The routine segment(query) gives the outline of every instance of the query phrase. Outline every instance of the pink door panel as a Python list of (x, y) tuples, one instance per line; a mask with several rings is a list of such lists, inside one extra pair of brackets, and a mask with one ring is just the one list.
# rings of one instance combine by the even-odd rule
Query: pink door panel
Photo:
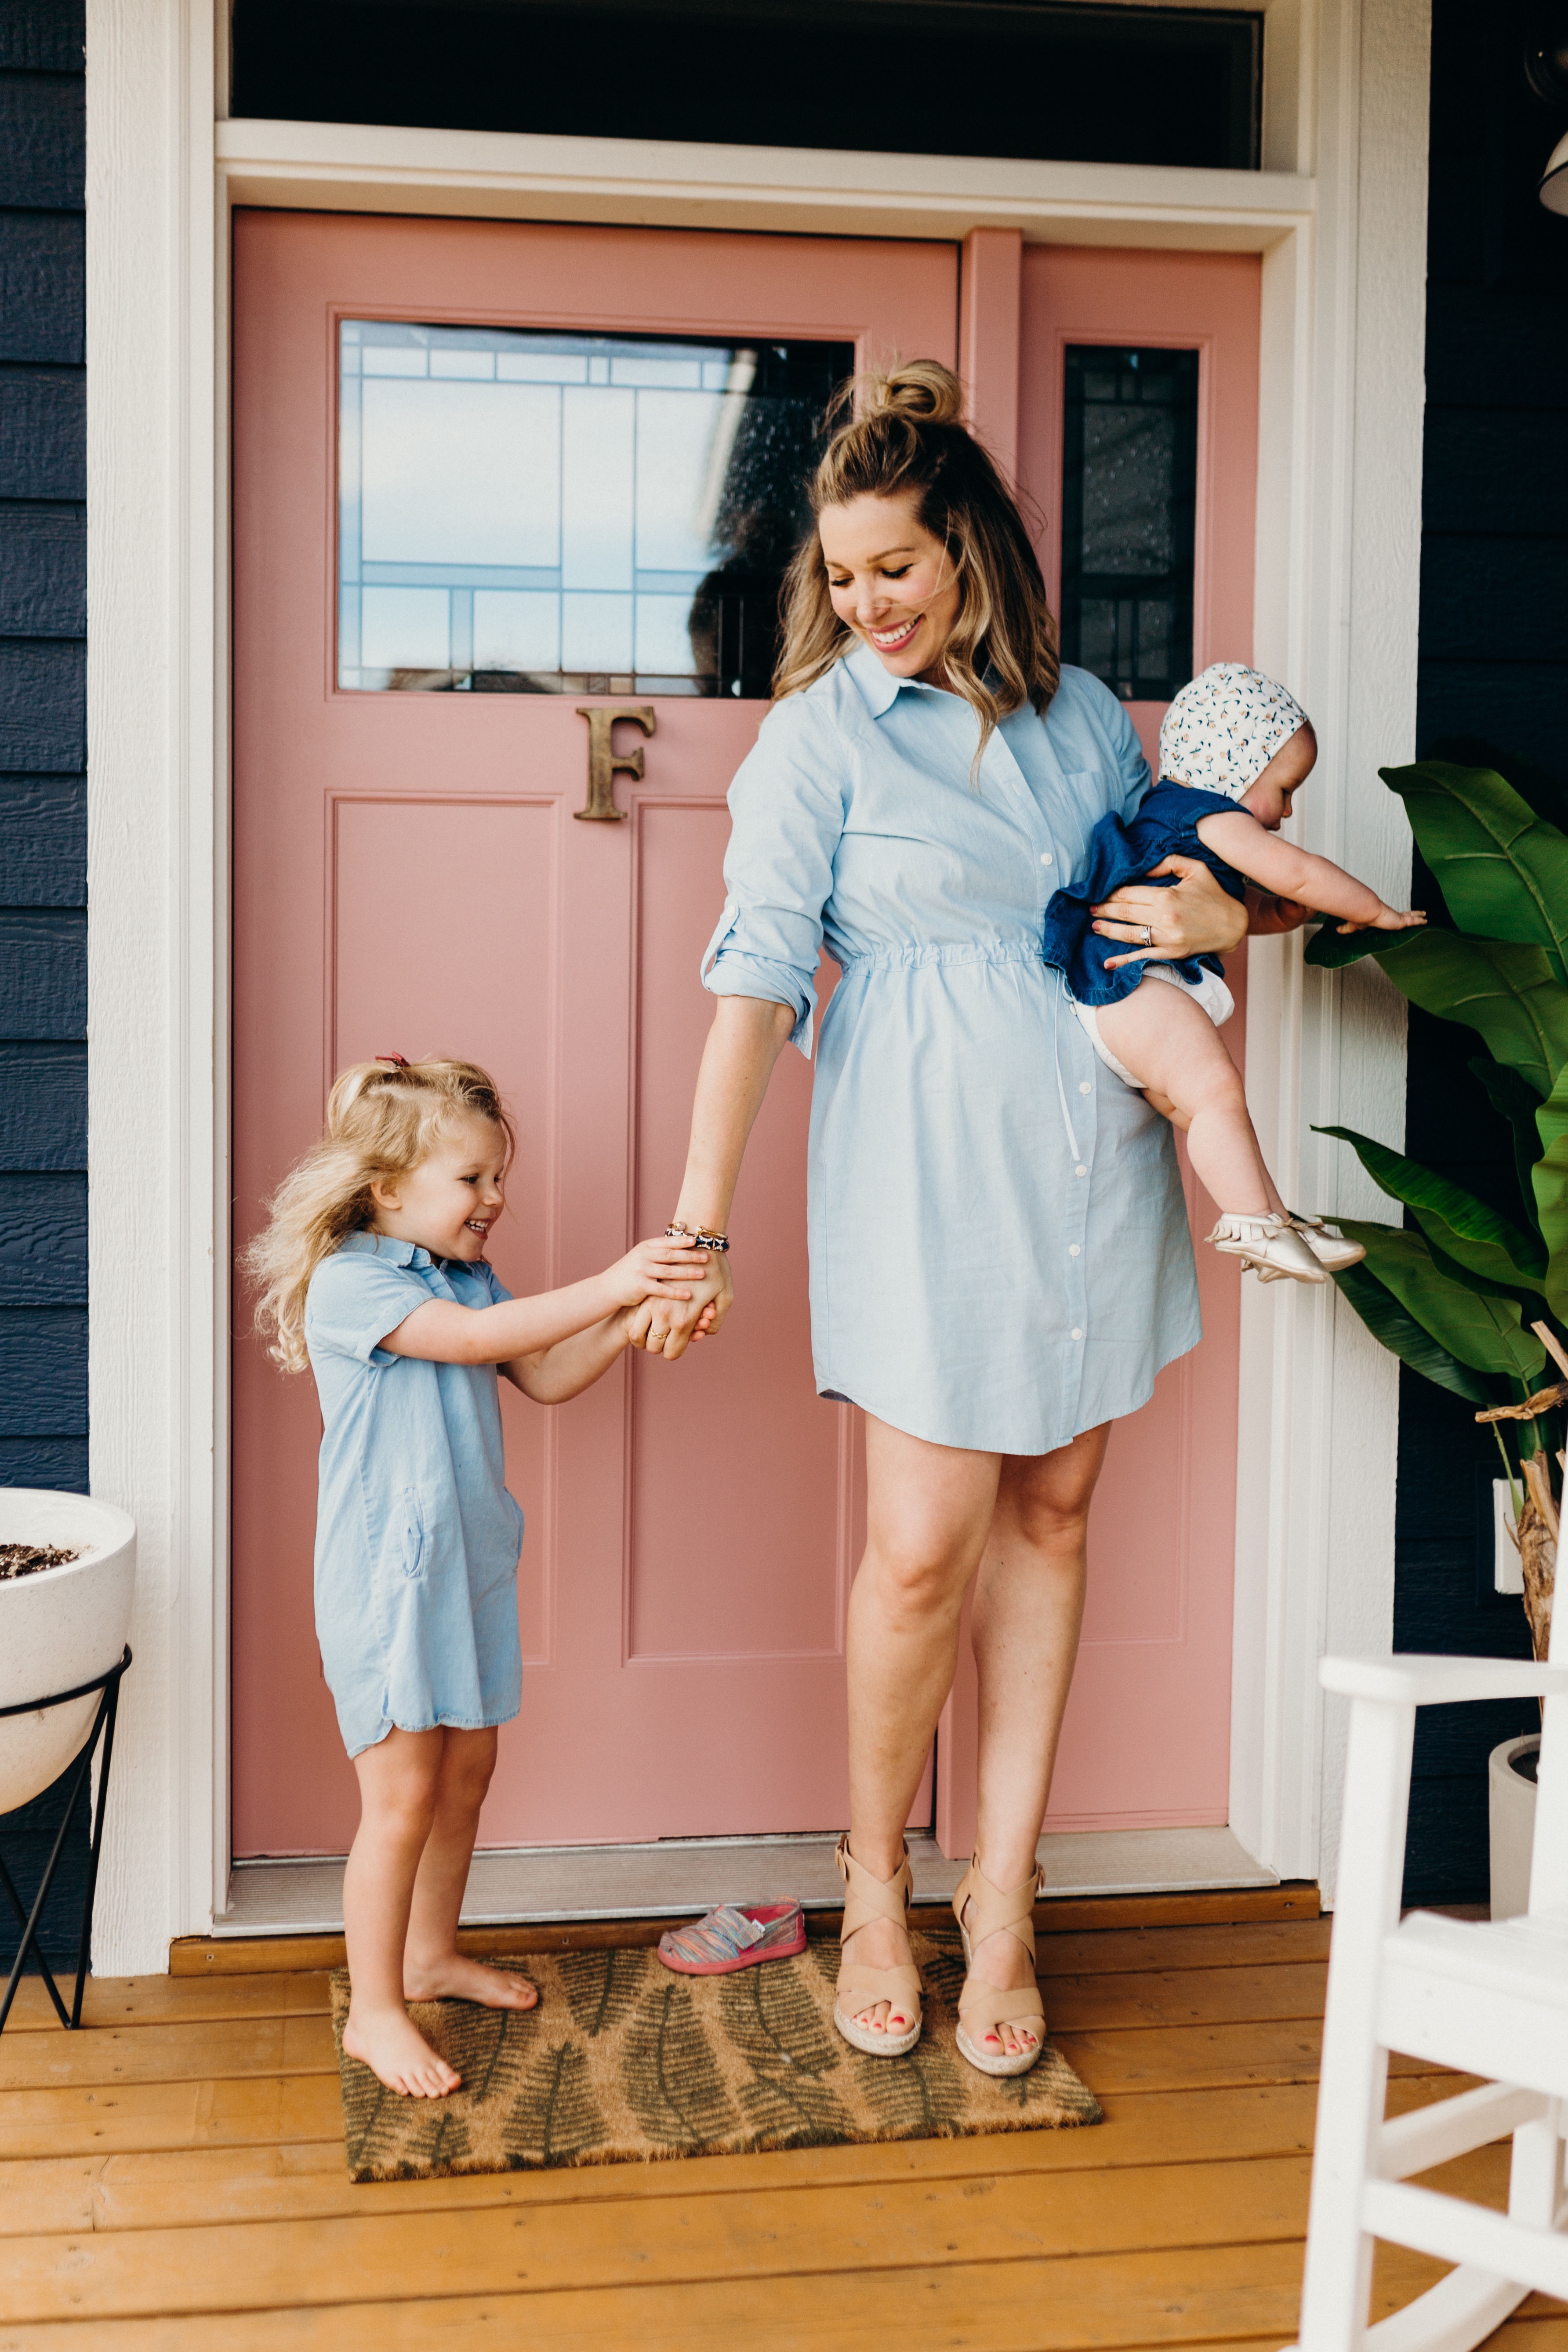
[[(763, 716), (756, 700), (644, 693), (608, 677), (581, 694), (340, 691), (336, 658), (335, 373), (342, 320), (585, 334), (799, 339), (954, 356), (958, 258), (949, 246), (246, 213), (236, 220), (235, 1230), (242, 1245), (281, 1173), (318, 1129), (334, 1069), (368, 1053), (459, 1052), (492, 1067), (516, 1109), (521, 1149), (493, 1256), (515, 1290), (574, 1279), (664, 1223), (675, 1198), (696, 1064), (710, 1010), (694, 972), (721, 901), (726, 788)], [(504, 1844), (837, 1828), (845, 1817), (843, 1605), (863, 1517), (852, 1415), (811, 1390), (802, 1182), (810, 1072), (789, 1055), (758, 1127), (733, 1219), (748, 1311), (677, 1367), (637, 1357), (573, 1405), (546, 1412), (503, 1390), (510, 1479), (529, 1519), (519, 1591), (526, 1677), (522, 1717), (506, 1730), (482, 1837)], [(310, 1384), (277, 1374), (247, 1334), (247, 1302), (236, 1296), (233, 1514), (234, 1847), (238, 1854), (342, 1850), (358, 1811), (315, 1653), (310, 1591), (317, 1414)], [(656, 707), (643, 780), (616, 779), (623, 824), (582, 824), (588, 733), (575, 703), (631, 699)], [(392, 606), (424, 626), (418, 590), (384, 565), (360, 659)], [(505, 575), (472, 628), (513, 629), (534, 575)]]
[[(1201, 1245), (1196, 1252), (1204, 1337), (1199, 1348), (1162, 1372), (1149, 1405), (1114, 1428), (1089, 1523), (1089, 1581), (1083, 1635), (1045, 1826), (1064, 1831), (1225, 1822), (1227, 1818), (1240, 1271)], [(990, 386), (975, 410), (1001, 455), (1013, 455), (1030, 511), (1041, 519), (1039, 552), (1054, 609), (1060, 593), (1065, 363), (1068, 346), (1173, 347), (1199, 352), (1193, 666), (1251, 657), (1260, 268), (1256, 256), (1029, 246), (989, 230), (972, 236), (965, 249), (964, 347)], [(966, 1650), (939, 1739), (937, 1832), (945, 1853), (968, 1853), (974, 1838), (974, 1680)], [(1228, 967), (1238, 1010), (1223, 1034), (1239, 1066), (1244, 1054), (1246, 950)], [(1193, 1231), (1201, 1243), (1217, 1213), (1193, 1177), (1178, 1139)], [(1164, 703), (1136, 701), (1127, 707), (1152, 762)]]

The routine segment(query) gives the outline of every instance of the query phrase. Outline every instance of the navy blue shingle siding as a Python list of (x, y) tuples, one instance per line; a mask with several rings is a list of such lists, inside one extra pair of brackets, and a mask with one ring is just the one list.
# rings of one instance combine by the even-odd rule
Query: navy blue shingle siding
[[(1533, 15), (1527, 0), (1434, 0), (1433, 23), (1423, 542), (1417, 746), (1425, 757), (1456, 735), (1480, 739), (1568, 778), (1568, 221), (1547, 214), (1536, 199), (1540, 172), (1562, 125), (1528, 94), (1520, 65)], [(1405, 1371), (1401, 1382), (1394, 1646), (1414, 1651), (1527, 1657), (1530, 1644), (1521, 1603), (1492, 1590), (1489, 1491), (1500, 1465), (1490, 1433), (1475, 1425), (1473, 1407)], [(1540, 1726), (1534, 1705), (1425, 1710), (1418, 1718), (1405, 1894), (1407, 1902), (1483, 1901), (1489, 1893), (1487, 1754), (1500, 1740)], [(1467, 1067), (1479, 1045), (1469, 1032), (1411, 1011), (1406, 1150), (1511, 1215), (1519, 1214), (1510, 1138)], [(1435, 884), (1418, 859), (1415, 901), (1447, 920)]]
[[(0, 1484), (87, 1490), (86, 714), (83, 106), (81, 0), (8, 0), (0, 9)], [(30, 1902), (64, 1807), (60, 1782), (0, 1823), (0, 1846), (25, 1900)], [(79, 1818), (43, 1928), (50, 1954), (73, 1955), (86, 1848)], [(0, 1922), (0, 1963), (8, 1966), (16, 1944), (10, 1916)]]

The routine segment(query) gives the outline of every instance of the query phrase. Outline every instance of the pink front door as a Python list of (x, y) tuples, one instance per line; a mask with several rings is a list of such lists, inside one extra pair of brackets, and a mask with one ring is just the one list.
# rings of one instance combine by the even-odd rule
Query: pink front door
[[(954, 357), (958, 255), (952, 246), (242, 213), (236, 232), (235, 1240), (315, 1131), (335, 1069), (374, 1053), (448, 1051), (489, 1066), (514, 1105), (521, 1144), (493, 1257), (513, 1290), (536, 1290), (602, 1266), (671, 1214), (709, 1003), (696, 970), (721, 900), (727, 787), (760, 722), (770, 650), (778, 467), (803, 468), (802, 423), (836, 375), (893, 350)], [(525, 1708), (506, 1732), (482, 1835), (506, 1844), (832, 1828), (846, 1811), (842, 1614), (859, 1535), (853, 1414), (814, 1395), (806, 1302), (804, 1168), (810, 1071), (788, 1055), (758, 1126), (733, 1213), (748, 1313), (677, 1366), (637, 1356), (569, 1408), (545, 1412), (505, 1391), (510, 1480), (529, 1522), (520, 1580)], [(342, 1850), (358, 1802), (315, 1656), (310, 1589), (317, 1414), (312, 1388), (268, 1366), (236, 1305), (233, 1633), (234, 1844), (239, 1854)], [(623, 821), (574, 821), (586, 802), (589, 735), (579, 704), (651, 709), (655, 734), (621, 721), (615, 749), (643, 748), (644, 774), (616, 777)]]
[[(679, 1183), (693, 1076), (710, 1010), (695, 969), (721, 901), (726, 788), (763, 716), (780, 481), (807, 457), (800, 425), (819, 379), (889, 352), (956, 356), (961, 256), (949, 245), (241, 213), (236, 231), (235, 1241), (249, 1237), (267, 1192), (317, 1129), (332, 1072), (374, 1052), (459, 1052), (492, 1068), (516, 1108), (521, 1145), (493, 1256), (514, 1290), (574, 1279), (665, 1223)], [(529, 1519), (519, 1588), (526, 1682), (482, 1825), (486, 1843), (525, 1844), (836, 1829), (845, 1818), (843, 1606), (863, 1530), (855, 1414), (814, 1397), (805, 1283), (804, 1150), (810, 1071), (786, 1055), (752, 1139), (733, 1214), (744, 1297), (721, 1341), (670, 1367), (636, 1356), (584, 1398), (547, 1412), (504, 1391), (510, 1481)], [(1202, 1263), (1205, 1339), (1116, 1437), (1092, 1523), (1090, 1607), (1049, 1822), (1053, 1827), (1225, 1820), (1235, 1465), (1237, 1279)], [(1060, 565), (1065, 370), (1096, 344), (1198, 353), (1193, 666), (1249, 651), (1258, 271), (1250, 258), (1027, 249), (986, 232), (988, 324), (975, 332), (976, 240), (964, 255), (965, 352), (978, 413), (1040, 513), (1052, 591)], [(342, 1851), (358, 1811), (317, 1661), (310, 1610), (315, 1396), (265, 1363), (237, 1297), (234, 1393), (234, 1847), (238, 1854)], [(937, 1828), (946, 1852), (967, 1852), (973, 1820), (973, 1683), (963, 1675), (939, 1738)], [(584, 822), (589, 733), (578, 705), (652, 710), (656, 731), (620, 720), (614, 748), (645, 757), (614, 782), (625, 821)], [(1130, 698), (1150, 744), (1160, 704)]]

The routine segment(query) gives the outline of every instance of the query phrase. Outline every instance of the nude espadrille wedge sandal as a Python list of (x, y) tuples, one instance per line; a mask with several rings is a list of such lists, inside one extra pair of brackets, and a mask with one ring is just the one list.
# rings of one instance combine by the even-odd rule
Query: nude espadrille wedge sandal
[[(1005, 1991), (968, 1975), (960, 1998), (956, 2039), (960, 2053), (974, 2069), (989, 2076), (1016, 2076), (1026, 2073), (1037, 2063), (1045, 2045), (1047, 2029), (1043, 2002), (1037, 1983)], [(1034, 1903), (1044, 1885), (1044, 1872), (1038, 1868), (1018, 1887), (1007, 1893), (992, 1885), (973, 1860), (952, 1899), (952, 1908), (959, 1926), (967, 1967), (972, 1969), (974, 1948), (999, 1931), (1010, 1932), (1026, 1949), (1033, 1963), (1036, 1954), (1032, 1913)], [(1037, 2035), (1035, 2047), (1012, 2053), (984, 2050), (984, 2035), (999, 2032), (1004, 2024), (1028, 2030)], [(972, 1917), (966, 1922), (965, 1910), (972, 1907)]]
[[(841, 1960), (832, 2021), (849, 2045), (868, 2055), (891, 2057), (904, 2054), (915, 2045), (922, 2031), (922, 1990), (920, 1973), (911, 1959), (909, 1963), (882, 1969)], [(877, 1919), (886, 1919), (906, 1930), (913, 1882), (906, 1846), (900, 1869), (888, 1881), (878, 1880), (853, 1859), (845, 1832), (836, 1851), (836, 1862), (847, 1886), (841, 1945), (860, 1928)], [(855, 2021), (857, 2013), (881, 2000), (889, 2000), (901, 2016), (914, 2015), (907, 2030), (876, 2032)]]

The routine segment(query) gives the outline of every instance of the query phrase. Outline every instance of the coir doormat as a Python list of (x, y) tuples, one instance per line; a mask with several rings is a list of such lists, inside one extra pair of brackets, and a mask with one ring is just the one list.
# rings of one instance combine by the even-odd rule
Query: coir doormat
[(386, 2090), (366, 2066), (341, 2051), (349, 1981), (341, 1969), (332, 1978), (333, 2024), (339, 2050), (349, 2174), (355, 2181), (659, 2159), (855, 2142), (966, 2136), (1098, 2123), (1101, 2113), (1089, 2090), (1052, 2047), (1024, 2077), (985, 2078), (958, 2056), (953, 2032), (964, 1969), (955, 1931), (912, 1936), (925, 1986), (925, 2032), (913, 2052), (897, 2060), (868, 2058), (849, 2049), (831, 2023), (838, 1957), (837, 1942), (810, 1943), (805, 1955), (710, 1979), (675, 1976), (647, 1948), (500, 1960), (533, 1979), (542, 1998), (531, 2012), (497, 2011), (458, 2000), (413, 2005), (413, 2014), (428, 2041), (462, 2074), (462, 2088), (443, 2101), (411, 2100)]

